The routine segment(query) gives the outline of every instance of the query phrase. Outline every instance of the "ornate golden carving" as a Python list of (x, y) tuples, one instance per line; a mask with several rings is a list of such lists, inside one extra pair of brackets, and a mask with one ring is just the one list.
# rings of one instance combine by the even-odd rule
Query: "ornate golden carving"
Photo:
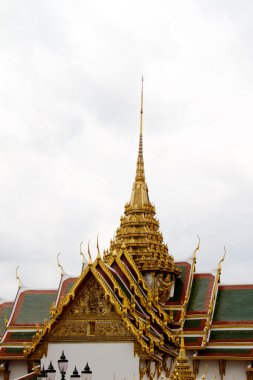
[(109, 336), (124, 337), (128, 337), (132, 336), (126, 328), (123, 322), (119, 320), (120, 321), (100, 321), (96, 323), (95, 334), (97, 336)]
[(164, 280), (162, 274), (161, 277), (158, 278), (158, 290), (159, 298), (160, 302), (165, 303), (169, 297), (171, 288), (174, 282), (171, 278), (171, 274), (167, 274)]
[(104, 292), (100, 285), (99, 285), (97, 281), (93, 276), (88, 282), (86, 286), (80, 295), (75, 301), (69, 312), (72, 316), (83, 316), (81, 317), (93, 315), (102, 316), (109, 314), (115, 311), (114, 310), (113, 306), (105, 299)]
[(88, 323), (77, 321), (62, 321), (64, 322), (60, 322), (58, 326), (53, 330), (51, 335), (53, 338), (60, 337), (78, 337), (82, 336), (87, 335), (87, 329)]

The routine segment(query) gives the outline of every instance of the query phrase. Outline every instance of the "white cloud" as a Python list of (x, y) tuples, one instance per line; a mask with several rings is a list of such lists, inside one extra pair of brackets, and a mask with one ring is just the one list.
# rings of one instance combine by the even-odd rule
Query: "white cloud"
[(173, 255), (180, 259), (191, 254), (196, 244), (196, 233), (201, 236), (200, 270), (214, 268), (223, 253), (223, 246), (227, 245), (228, 253), (223, 269), (223, 277), (226, 282), (251, 281), (253, 209), (252, 190), (253, 183), (252, 128), (253, 117), (251, 103), (253, 89), (252, 62), (252, 18), (253, 6), (251, 2), (227, 1), (138, 2), (96, 1), (25, 1), (10, 1), (0, 4), (0, 188), (1, 217), (0, 222), (1, 287), (0, 295), (9, 298), (15, 295), (15, 267), (20, 264), (20, 275), (28, 286), (56, 287), (59, 280), (56, 265), (56, 254), (61, 251), (61, 260), (66, 270), (78, 273), (80, 269), (79, 242), (91, 238), (94, 255), (96, 233), (100, 233), (101, 247), (106, 248), (123, 212), (123, 205), (129, 198), (134, 175), (137, 146), (140, 80), (141, 74), (145, 76), (144, 133), (145, 164), (151, 199), (155, 202), (162, 231)]

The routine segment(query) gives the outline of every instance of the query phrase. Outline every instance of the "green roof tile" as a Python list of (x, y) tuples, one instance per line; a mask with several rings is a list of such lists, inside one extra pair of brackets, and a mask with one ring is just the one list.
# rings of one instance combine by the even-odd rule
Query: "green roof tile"
[(184, 327), (184, 329), (201, 329), (202, 321), (204, 320), (200, 319), (195, 319), (191, 320), (185, 320)]
[(7, 337), (6, 341), (11, 342), (27, 342), (32, 341), (32, 338), (36, 333), (35, 329), (34, 331), (28, 331), (12, 332), (8, 333), (8, 337)]
[[(184, 285), (188, 285), (184, 283), (187, 281), (188, 281), (189, 275), (189, 270), (190, 266), (189, 264), (185, 265), (179, 265), (181, 264), (177, 265), (180, 269), (181, 270), (181, 274), (180, 278), (176, 279), (175, 284), (175, 289), (173, 297), (170, 300), (170, 304), (171, 302), (176, 303), (180, 303), (181, 299), (183, 295)], [(187, 270), (188, 268), (188, 272)]]
[(7, 320), (10, 316), (12, 309), (12, 305), (7, 305), (9, 306), (4, 306), (1, 308), (0, 317), (0, 336), (2, 336), (4, 334), (5, 330), (5, 322), (4, 320), (6, 316)]
[(234, 289), (232, 286), (220, 286), (218, 293), (213, 321), (214, 322), (251, 322), (253, 321), (253, 289), (248, 289), (244, 287), (240, 289), (234, 285)]
[(23, 347), (5, 347), (5, 350), (4, 350), (6, 354), (23, 354)]
[(196, 344), (196, 345), (200, 343), (198, 342), (202, 342), (202, 338), (196, 337), (188, 337), (186, 336), (184, 337), (185, 345), (191, 345)]
[(243, 356), (244, 355), (251, 355), (252, 351), (251, 349), (238, 348), (234, 349), (224, 349), (220, 348), (214, 349), (208, 349), (208, 348), (203, 351), (199, 351), (199, 352), (198, 356), (207, 355), (223, 356), (230, 355), (230, 356), (237, 355)]
[(211, 331), (209, 342), (214, 341), (253, 341), (253, 330), (213, 330), (215, 331)]
[(198, 312), (203, 311), (206, 309), (206, 302), (210, 283), (212, 282), (210, 277), (194, 277), (191, 292), (191, 294), (187, 311), (190, 312), (194, 311)]
[(45, 293), (40, 292), (34, 293), (30, 293), (28, 292), (24, 294), (21, 294), (22, 298), (20, 301), (20, 306), (18, 303), (14, 316), (14, 324), (21, 325), (29, 325), (42, 324), (44, 321), (44, 319), (48, 319), (50, 316), (50, 307), (56, 297), (56, 293), (49, 292)]

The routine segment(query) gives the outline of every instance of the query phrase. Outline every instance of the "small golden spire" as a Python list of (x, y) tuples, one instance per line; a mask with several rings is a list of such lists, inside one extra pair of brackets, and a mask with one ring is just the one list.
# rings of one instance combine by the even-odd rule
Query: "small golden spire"
[(185, 351), (185, 345), (184, 338), (183, 329), (181, 332), (181, 340), (180, 345), (179, 358), (184, 358), (186, 354)]
[(139, 144), (138, 155), (136, 172), (136, 176), (135, 181), (141, 182), (145, 182), (144, 166), (143, 153), (143, 139), (142, 135), (143, 127), (143, 84), (144, 80), (142, 76), (141, 95), (141, 99), (140, 118), (140, 125)]
[(16, 269), (16, 278), (18, 281), (18, 285), (20, 289), (21, 287), (22, 289), (23, 285), (20, 278), (18, 274), (19, 264)]

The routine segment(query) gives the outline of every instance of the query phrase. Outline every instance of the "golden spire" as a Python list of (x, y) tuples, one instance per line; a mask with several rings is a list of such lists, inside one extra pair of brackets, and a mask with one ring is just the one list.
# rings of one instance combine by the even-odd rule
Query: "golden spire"
[[(163, 241), (163, 236), (159, 229), (159, 222), (156, 218), (155, 206), (149, 201), (148, 187), (145, 180), (143, 152), (143, 79), (142, 77), (141, 86), (140, 118), (139, 137), (139, 141), (138, 154), (135, 179), (133, 184), (130, 202), (126, 203), (124, 214), (120, 220), (120, 226), (116, 231), (115, 237), (111, 241), (109, 250), (104, 255), (103, 259), (107, 262), (121, 250), (123, 244), (131, 255), (139, 269), (143, 272), (157, 272), (159, 279), (153, 276), (153, 284), (149, 284), (153, 290), (159, 282), (167, 280), (168, 284), (180, 275), (180, 269), (176, 267), (173, 257), (169, 253), (167, 245)], [(163, 295), (163, 299), (168, 298), (170, 291), (170, 287), (166, 287), (167, 294)]]
[(180, 349), (179, 354), (179, 358), (185, 358), (186, 356), (185, 348), (184, 335), (182, 330), (181, 336)]
[(131, 206), (142, 209), (144, 205), (148, 205), (149, 203), (148, 189), (147, 185), (145, 181), (144, 162), (143, 155), (143, 112), (143, 78), (142, 76), (141, 93), (140, 119), (139, 141), (138, 154), (136, 169), (136, 174), (131, 196), (130, 205)]
[(183, 331), (182, 329), (181, 338), (180, 349), (179, 354), (177, 358), (172, 372), (169, 378), (171, 380), (195, 380), (195, 376), (191, 367), (190, 362), (186, 354), (184, 340)]
[(143, 125), (143, 82), (144, 80), (142, 76), (141, 95), (141, 99), (140, 118), (140, 123), (139, 142), (138, 157), (137, 161), (136, 174), (135, 181), (138, 182), (145, 182), (144, 166), (143, 153), (143, 139), (142, 135)]

